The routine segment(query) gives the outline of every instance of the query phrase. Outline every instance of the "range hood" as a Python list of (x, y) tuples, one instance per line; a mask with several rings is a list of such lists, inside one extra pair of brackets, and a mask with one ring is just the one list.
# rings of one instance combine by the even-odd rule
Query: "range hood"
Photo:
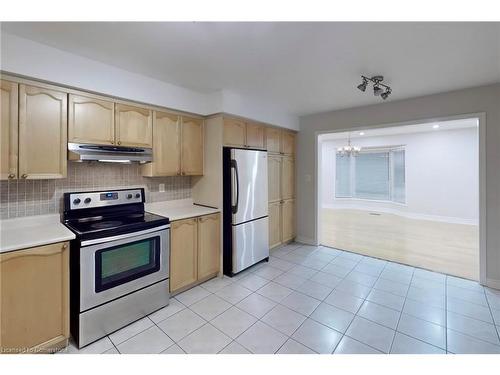
[(87, 161), (112, 162), (117, 163), (131, 163), (135, 162), (140, 163), (152, 162), (152, 149), (150, 148), (133, 147), (109, 145), (81, 144), (82, 143), (68, 143), (68, 159), (72, 161), (82, 162)]

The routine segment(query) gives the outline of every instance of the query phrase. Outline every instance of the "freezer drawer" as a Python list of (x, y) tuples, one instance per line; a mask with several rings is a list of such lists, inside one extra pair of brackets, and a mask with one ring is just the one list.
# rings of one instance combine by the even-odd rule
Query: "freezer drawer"
[(263, 217), (268, 215), (268, 171), (267, 152), (254, 150), (231, 149), (231, 186), (232, 224), (238, 224)]
[(232, 260), (232, 273), (234, 274), (243, 270), (260, 261), (269, 257), (268, 234), (268, 216), (260, 219), (242, 224), (232, 226), (232, 252), (231, 256)]

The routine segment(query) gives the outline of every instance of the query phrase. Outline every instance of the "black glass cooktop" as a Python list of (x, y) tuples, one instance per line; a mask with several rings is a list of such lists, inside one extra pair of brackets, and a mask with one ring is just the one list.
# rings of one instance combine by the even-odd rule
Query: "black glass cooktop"
[(151, 228), (169, 223), (169, 219), (158, 215), (147, 213), (131, 213), (129, 214), (85, 217), (72, 219), (65, 222), (66, 226), (72, 230), (77, 235), (79, 239), (83, 240), (108, 237), (120, 234), (133, 232)]

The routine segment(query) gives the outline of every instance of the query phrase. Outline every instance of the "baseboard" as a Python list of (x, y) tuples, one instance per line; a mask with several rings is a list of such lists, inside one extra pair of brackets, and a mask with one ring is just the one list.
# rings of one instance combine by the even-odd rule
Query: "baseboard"
[(492, 279), (487, 278), (485, 286), (487, 286), (487, 287), (500, 290), (500, 280)]
[(321, 208), (328, 209), (336, 209), (340, 210), (344, 209), (371, 212), (377, 212), (397, 215), (403, 217), (411, 219), (433, 221), (453, 224), (474, 225), (479, 225), (478, 220), (444, 216), (436, 215), (422, 214), (409, 212), (405, 212), (396, 208), (380, 207), (364, 207), (360, 205), (352, 204), (338, 205), (328, 204), (324, 204)]
[(295, 240), (297, 242), (309, 245), (315, 246), (319, 245), (318, 244), (314, 239), (306, 237), (301, 236), (297, 236)]

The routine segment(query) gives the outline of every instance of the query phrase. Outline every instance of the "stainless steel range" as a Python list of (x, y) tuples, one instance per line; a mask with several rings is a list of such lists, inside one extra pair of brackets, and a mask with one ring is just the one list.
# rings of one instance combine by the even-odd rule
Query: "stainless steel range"
[(71, 243), (70, 260), (70, 318), (71, 332), (79, 347), (87, 345), (158, 309), (169, 304), (169, 219), (144, 212), (144, 188), (107, 191), (64, 193), (64, 224), (76, 234), (76, 239)]

